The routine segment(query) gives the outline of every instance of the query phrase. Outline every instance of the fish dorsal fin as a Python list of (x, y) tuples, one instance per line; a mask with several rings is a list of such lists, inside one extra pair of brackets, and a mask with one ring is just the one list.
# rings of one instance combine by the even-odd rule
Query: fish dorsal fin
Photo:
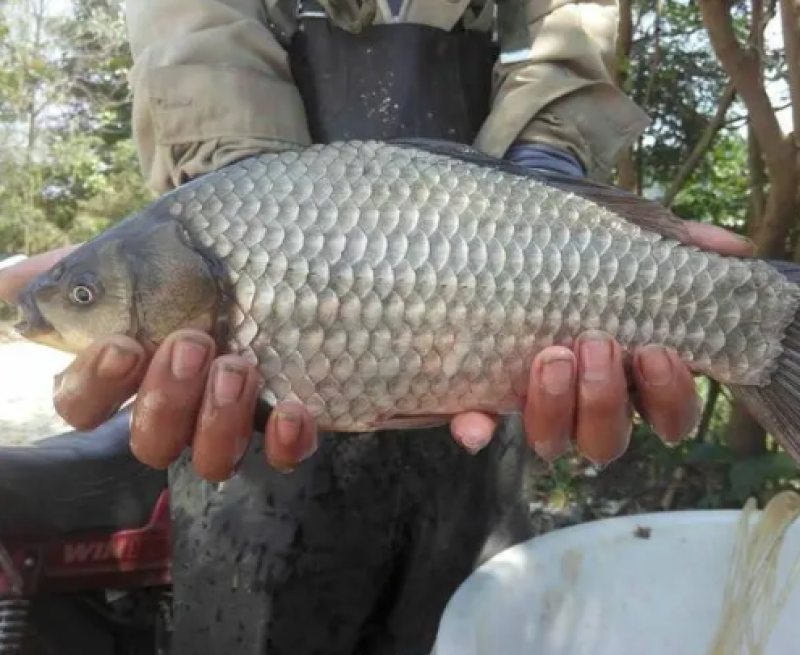
[(405, 138), (388, 141), (393, 146), (412, 148), (482, 166), (494, 168), (510, 174), (538, 181), (593, 202), (625, 220), (643, 229), (665, 237), (683, 242), (688, 242), (689, 234), (684, 222), (661, 204), (613, 186), (586, 179), (539, 169), (529, 169), (505, 160), (488, 155), (470, 146), (443, 140), (419, 138)]

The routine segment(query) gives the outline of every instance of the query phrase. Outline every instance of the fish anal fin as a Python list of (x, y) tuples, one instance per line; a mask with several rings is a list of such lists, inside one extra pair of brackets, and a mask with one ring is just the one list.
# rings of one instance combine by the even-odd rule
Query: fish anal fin
[(395, 414), (375, 421), (373, 430), (408, 430), (429, 428), (436, 427), (448, 424), (453, 417), (450, 415), (437, 414), (425, 415), (409, 415)]
[(391, 145), (416, 149), (480, 166), (491, 167), (509, 174), (535, 180), (594, 203), (628, 222), (653, 233), (685, 243), (689, 242), (689, 233), (684, 221), (675, 216), (669, 209), (657, 202), (611, 185), (543, 169), (530, 169), (500, 158), (488, 155), (473, 147), (449, 141), (420, 138), (407, 138), (389, 141)]

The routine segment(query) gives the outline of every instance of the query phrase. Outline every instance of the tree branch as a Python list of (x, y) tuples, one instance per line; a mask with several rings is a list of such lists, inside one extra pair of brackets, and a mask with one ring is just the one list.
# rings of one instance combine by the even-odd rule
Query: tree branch
[(619, 5), (619, 17), (618, 36), (616, 46), (616, 67), (614, 71), (615, 84), (623, 90), (627, 80), (626, 71), (628, 64), (633, 32), (631, 0), (620, 0)]
[(795, 135), (798, 135), (800, 128), (800, 4), (795, 0), (780, 0), (784, 47), (787, 63), (791, 104), (793, 108), (793, 122)]
[(650, 104), (654, 87), (662, 57), (661, 37), (662, 25), (662, 9), (661, 0), (655, 0), (655, 18), (653, 40), (654, 38), (654, 49), (649, 71), (649, 76), (646, 88), (643, 96), (642, 105), (646, 111)]
[(668, 189), (662, 201), (665, 206), (670, 207), (683, 187), (693, 174), (712, 145), (720, 129), (724, 126), (726, 114), (731, 106), (736, 95), (736, 90), (733, 83), (729, 82), (720, 98), (716, 113), (704, 131)]
[(750, 49), (744, 50), (736, 39), (728, 6), (724, 0), (699, 0), (698, 2), (703, 22), (707, 30), (711, 44), (723, 68), (734, 84), (738, 93), (747, 109), (749, 117), (765, 157), (765, 162), (770, 172), (776, 171), (785, 161), (785, 149), (782, 132), (773, 108), (762, 82), (760, 72), (760, 57), (757, 51)]
[[(743, 126), (749, 119), (748, 114), (743, 115), (735, 115), (727, 119), (724, 123), (723, 127), (728, 128), (735, 128), (737, 129)], [(786, 109), (792, 106), (791, 101), (775, 106), (774, 111), (777, 113)]]
[[(761, 71), (761, 56), (755, 48), (743, 49), (737, 40), (733, 28), (731, 15), (726, 0), (698, 0), (701, 15), (713, 48), (723, 68), (735, 85), (738, 93), (746, 107), (750, 124), (761, 149), (770, 184), (770, 190), (755, 240), (757, 244), (759, 256), (781, 258), (786, 257), (788, 232), (796, 219), (794, 211), (797, 205), (797, 149), (793, 140), (784, 137), (775, 112), (767, 93)], [(790, 67), (794, 62), (787, 62)]]
[(716, 405), (720, 395), (720, 382), (709, 378), (709, 383), (708, 394), (699, 425), (698, 426), (695, 437), (696, 441), (701, 443), (707, 441), (708, 431), (715, 412)]
[[(633, 33), (633, 21), (631, 0), (619, 0), (619, 22), (614, 77), (616, 85), (623, 90), (628, 86), (630, 55), (630, 51)], [(634, 160), (634, 147), (632, 146), (623, 151), (620, 155), (617, 166), (618, 178), (618, 184), (621, 188), (631, 191), (636, 191), (636, 178)]]
[(749, 237), (756, 237), (760, 228), (760, 223), (765, 211), (766, 204), (765, 191), (767, 180), (764, 168), (764, 162), (759, 144), (752, 127), (748, 127), (748, 153), (750, 197), (749, 215), (747, 223)]
[(751, 19), (749, 37), (749, 42), (752, 47), (758, 48), (763, 40), (763, 27), (762, 25), (764, 12), (763, 9), (763, 0), (752, 0)]

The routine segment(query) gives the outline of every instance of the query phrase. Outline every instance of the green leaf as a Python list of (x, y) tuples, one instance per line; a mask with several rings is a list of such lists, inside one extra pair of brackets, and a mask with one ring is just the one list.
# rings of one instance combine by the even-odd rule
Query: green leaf
[(719, 444), (713, 443), (696, 443), (691, 445), (689, 451), (686, 456), (685, 461), (692, 464), (705, 463), (728, 463), (733, 462), (735, 456), (731, 449)]

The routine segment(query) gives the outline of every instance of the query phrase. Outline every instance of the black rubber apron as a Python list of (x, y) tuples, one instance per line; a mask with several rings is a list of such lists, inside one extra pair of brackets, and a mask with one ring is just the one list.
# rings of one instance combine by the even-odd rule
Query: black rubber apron
[[(322, 434), (318, 453), (286, 477), (267, 468), (258, 436), (238, 475), (220, 490), (197, 479), (186, 457), (171, 470), (176, 563), (174, 655), (428, 655), (445, 605), (458, 586), (483, 559), (531, 535), (523, 487), (529, 455), (517, 421), (504, 424), (489, 447), (474, 457), (455, 445), (448, 428), (364, 435)], [(492, 68), (497, 54), (489, 35), (457, 29), (451, 32), (410, 24), (373, 25), (355, 36), (333, 26), (323, 18), (303, 19), (288, 47), (291, 68), (305, 104), (312, 137), (317, 142), (421, 136), (471, 143), (489, 110)]]
[(464, 30), (459, 27), (450, 32), (426, 26), (406, 23), (373, 25), (356, 34), (351, 34), (321, 19), (309, 19), (301, 23), (288, 48), (293, 76), (303, 98), (312, 139), (316, 142), (362, 139), (385, 140), (404, 137), (422, 137), (471, 143), (488, 114), (491, 96), (491, 74), (498, 54), (490, 34)]

